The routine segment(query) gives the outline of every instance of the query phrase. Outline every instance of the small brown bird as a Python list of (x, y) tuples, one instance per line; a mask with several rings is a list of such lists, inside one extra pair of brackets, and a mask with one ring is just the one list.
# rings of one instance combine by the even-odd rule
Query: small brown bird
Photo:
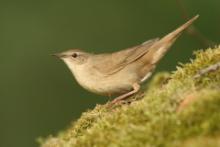
[(94, 54), (88, 53), (78, 49), (71, 49), (54, 55), (58, 57), (64, 61), (71, 71), (75, 78), (81, 86), (90, 91), (102, 95), (110, 96), (113, 95), (121, 95), (112, 101), (112, 104), (116, 103), (136, 93), (140, 88), (140, 84), (147, 80), (151, 75), (155, 68), (158, 62), (164, 55), (182, 32), (194, 22), (198, 17), (197, 15), (174, 31), (170, 33), (161, 39), (153, 39), (136, 46), (116, 52), (112, 53)]

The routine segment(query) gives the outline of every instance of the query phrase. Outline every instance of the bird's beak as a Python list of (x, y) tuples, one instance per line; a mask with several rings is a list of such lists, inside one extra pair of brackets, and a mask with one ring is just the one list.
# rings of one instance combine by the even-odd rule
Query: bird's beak
[(51, 54), (51, 55), (59, 58), (63, 58), (67, 56), (66, 55), (62, 53), (54, 53), (56, 54)]

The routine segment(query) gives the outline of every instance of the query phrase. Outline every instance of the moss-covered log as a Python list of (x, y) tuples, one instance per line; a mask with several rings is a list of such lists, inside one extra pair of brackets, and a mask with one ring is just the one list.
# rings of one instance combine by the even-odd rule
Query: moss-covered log
[(220, 47), (213, 49), (208, 49), (204, 51), (197, 51), (195, 54), (195, 58), (190, 63), (184, 64), (171, 74), (163, 73), (157, 74), (152, 80), (143, 95), (140, 94), (135, 97), (143, 96), (143, 98), (128, 104), (121, 105), (114, 108), (110, 109), (105, 106), (97, 105), (94, 109), (82, 114), (81, 118), (74, 122), (72, 124), (67, 130), (63, 131), (54, 137), (49, 137), (45, 139), (41, 140), (41, 146), (44, 147), (163, 147), (205, 147), (210, 146), (214, 147), (220, 146), (220, 70), (218, 69), (208, 72), (199, 77), (194, 78), (198, 71), (216, 63), (220, 62)]

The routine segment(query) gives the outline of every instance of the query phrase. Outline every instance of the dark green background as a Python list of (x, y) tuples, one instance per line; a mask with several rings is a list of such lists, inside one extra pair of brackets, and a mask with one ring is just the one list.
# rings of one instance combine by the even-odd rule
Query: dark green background
[[(46, 136), (50, 134), (54, 134), (69, 125), (71, 120), (78, 118), (83, 111), (93, 107), (98, 103), (105, 103), (108, 99), (101, 96), (97, 96), (82, 89), (75, 81), (66, 66), (60, 61), (50, 56), (50, 54), (72, 48), (81, 48), (91, 52), (107, 52), (125, 48), (135, 45), (155, 37), (160, 37), (173, 30), (181, 24), (185, 22), (181, 15), (181, 11), (175, 0), (105, 0), (41, 0), (33, 1), (27, 0), (1, 0), (0, 3), (0, 107), (0, 147), (30, 147), (37, 146), (36, 138), (40, 136)], [(190, 16), (200, 14), (200, 18), (194, 25), (208, 38), (217, 42), (219, 41), (220, 29), (220, 0), (214, 0), (204, 1), (202, 0), (182, 0)], [(183, 34), (160, 64), (158, 70), (174, 70), (178, 62), (186, 62), (192, 55), (193, 50), (203, 48), (196, 38)]]

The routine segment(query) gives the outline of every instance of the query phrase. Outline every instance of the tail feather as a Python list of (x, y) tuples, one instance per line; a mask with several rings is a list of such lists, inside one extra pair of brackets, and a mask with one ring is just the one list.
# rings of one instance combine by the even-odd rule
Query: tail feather
[(191, 19), (172, 32), (165, 36), (153, 45), (152, 44), (149, 54), (154, 58), (150, 61), (152, 61), (152, 64), (154, 64), (158, 62), (164, 55), (169, 49), (171, 46), (175, 41), (181, 34), (184, 30), (190, 26), (199, 16), (200, 15), (197, 15)]
[(174, 31), (170, 33), (161, 39), (161, 41), (169, 41), (174, 39), (178, 39), (176, 38), (187, 28), (200, 16), (198, 15), (197, 15), (191, 19), (184, 24), (182, 25)]

